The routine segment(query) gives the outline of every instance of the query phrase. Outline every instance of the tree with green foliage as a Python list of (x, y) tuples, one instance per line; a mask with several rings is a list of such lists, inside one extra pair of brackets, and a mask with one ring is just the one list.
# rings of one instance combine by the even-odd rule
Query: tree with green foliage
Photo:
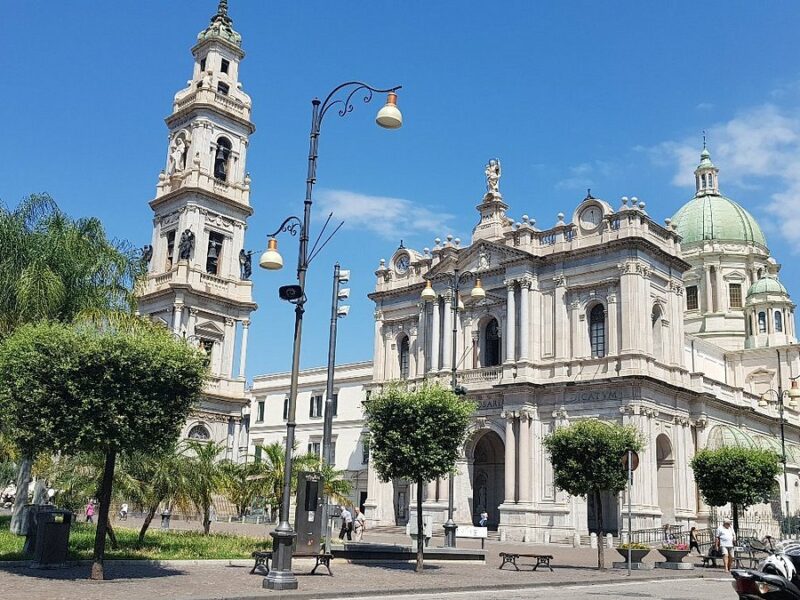
[[(111, 311), (131, 312), (135, 305), (134, 284), (145, 272), (146, 266), (136, 251), (128, 244), (108, 240), (99, 220), (94, 218), (73, 220), (63, 213), (48, 194), (36, 194), (25, 198), (14, 210), (0, 203), (0, 294), (0, 341), (21, 325), (47, 319), (68, 322), (87, 312), (100, 313)], [(18, 460), (17, 493), (10, 530), (20, 534), (22, 508), (27, 502), (33, 459), (23, 453)], [(0, 431), (10, 426), (0, 413)]]
[(468, 426), (476, 407), (475, 403), (439, 385), (425, 385), (415, 390), (407, 390), (397, 384), (386, 388), (365, 404), (366, 425), (370, 433), (370, 457), (380, 478), (385, 481), (401, 478), (417, 483), (417, 555), (416, 572), (423, 572), (424, 544), (422, 510), (422, 495), (424, 483), (440, 477), (447, 477), (455, 468), (455, 464), (465, 441)]
[(574, 496), (581, 496), (592, 502), (597, 519), (598, 535), (598, 569), (605, 570), (603, 537), (604, 533), (602, 497), (603, 492), (616, 495), (626, 488), (627, 473), (621, 461), (629, 449), (638, 452), (642, 447), (641, 436), (635, 428), (592, 419), (579, 421), (571, 425), (559, 428), (544, 439), (543, 444), (550, 455), (553, 468), (555, 486)]
[(739, 509), (744, 510), (751, 505), (769, 501), (771, 490), (781, 470), (779, 456), (772, 450), (753, 448), (723, 447), (715, 450), (707, 449), (699, 451), (690, 462), (696, 483), (705, 502), (711, 506), (722, 506), (731, 503), (734, 530), (738, 530)]
[(184, 341), (175, 339), (169, 331), (145, 319), (131, 318), (105, 322), (105, 326), (87, 325), (75, 326), (46, 321), (19, 327), (0, 344), (0, 411), (8, 426), (7, 430), (22, 453), (31, 458), (43, 453), (103, 452), (105, 459), (99, 497), (99, 513), (92, 579), (103, 579), (103, 559), (116, 460), (119, 452), (161, 453), (174, 444), (189, 411), (200, 395), (207, 373), (207, 358), (204, 353)]
[(211, 510), (213, 502), (213, 496), (223, 488), (223, 468), (218, 459), (224, 451), (224, 446), (213, 442), (191, 440), (186, 443), (186, 452), (188, 456), (189, 482), (188, 496), (202, 516), (203, 529), (205, 534), (210, 534), (211, 518)]

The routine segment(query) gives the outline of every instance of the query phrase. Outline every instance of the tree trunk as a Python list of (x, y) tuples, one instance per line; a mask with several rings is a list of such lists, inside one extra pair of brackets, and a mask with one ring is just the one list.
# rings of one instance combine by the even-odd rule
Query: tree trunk
[(145, 535), (153, 519), (158, 508), (158, 505), (150, 507), (145, 517), (144, 521), (140, 530), (137, 545), (142, 545), (144, 541)]
[(27, 502), (33, 462), (32, 458), (26, 457), (21, 457), (19, 464), (16, 485), (16, 492), (10, 527), (10, 531), (17, 535), (24, 535), (27, 533), (22, 529), (26, 525), (23, 521), (23, 510)]
[(115, 467), (116, 455), (116, 450), (108, 450), (106, 454), (103, 475), (99, 497), (99, 509), (98, 524), (95, 537), (92, 568), (90, 578), (93, 580), (104, 580), (104, 575), (103, 562), (105, 550), (105, 540), (107, 533), (112, 492), (113, 476)]
[(736, 504), (732, 504), (732, 519), (733, 523), (732, 524), (734, 532), (739, 536), (739, 525), (738, 520), (739, 516), (738, 511), (738, 507)]
[(595, 499), (598, 534), (598, 570), (605, 570), (604, 555), (604, 544), (605, 546), (604, 532), (602, 499), (599, 491), (594, 492)]
[(116, 550), (118, 548), (118, 544), (114, 529), (113, 528), (110, 517), (109, 518), (107, 524), (107, 535), (110, 541), (112, 550)]
[(203, 509), (203, 524), (204, 534), (207, 535), (210, 533), (211, 520), (210, 517), (210, 506), (204, 506)]
[(416, 500), (417, 506), (417, 549), (416, 572), (421, 573), (424, 568), (423, 557), (424, 559), (424, 528), (422, 511), (423, 497), (423, 482), (420, 478), (417, 482), (417, 496)]

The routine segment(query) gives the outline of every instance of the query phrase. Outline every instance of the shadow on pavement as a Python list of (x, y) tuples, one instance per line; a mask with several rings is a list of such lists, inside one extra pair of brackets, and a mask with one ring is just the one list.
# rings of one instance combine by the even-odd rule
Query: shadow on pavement
[[(105, 581), (136, 579), (147, 579), (185, 575), (186, 571), (174, 568), (160, 566), (143, 561), (141, 565), (120, 565), (106, 564), (104, 569)], [(14, 575), (36, 579), (75, 581), (88, 579), (91, 571), (91, 565), (82, 565), (59, 568), (38, 569), (27, 567), (0, 567), (0, 571)]]

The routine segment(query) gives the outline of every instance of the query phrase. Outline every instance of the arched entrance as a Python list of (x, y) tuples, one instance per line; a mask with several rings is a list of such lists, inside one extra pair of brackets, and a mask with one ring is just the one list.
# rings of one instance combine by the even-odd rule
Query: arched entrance
[(480, 514), (485, 510), (488, 514), (488, 527), (495, 530), (499, 524), (500, 516), (498, 508), (504, 501), (504, 466), (505, 450), (503, 442), (498, 434), (493, 431), (485, 431), (476, 442), (474, 452), (473, 479), (472, 483), (473, 497), (472, 507), (473, 517), (473, 523), (477, 524), (480, 518)]
[(662, 513), (661, 521), (662, 525), (674, 524), (675, 520), (675, 499), (674, 476), (674, 461), (671, 443), (667, 435), (661, 433), (656, 439), (657, 478), (658, 494), (658, 503)]

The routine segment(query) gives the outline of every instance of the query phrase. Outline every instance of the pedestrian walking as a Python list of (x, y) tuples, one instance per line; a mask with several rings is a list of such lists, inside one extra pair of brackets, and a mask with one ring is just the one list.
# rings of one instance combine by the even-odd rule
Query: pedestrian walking
[(479, 526), (482, 527), (486, 527), (488, 522), (488, 514), (485, 510), (480, 513)]
[(353, 525), (355, 537), (355, 541), (359, 542), (362, 541), (363, 536), (366, 526), (366, 521), (363, 513), (356, 506), (355, 511), (355, 515), (353, 521)]
[(715, 534), (716, 544), (717, 549), (722, 553), (723, 562), (726, 570), (730, 573), (736, 539), (736, 533), (733, 528), (730, 519), (725, 518), (723, 522), (722, 526), (718, 527)]
[(702, 556), (702, 553), (700, 549), (697, 537), (696, 527), (691, 527), (689, 534), (689, 550), (696, 549), (699, 555)]
[(95, 506), (93, 500), (90, 500), (87, 505), (85, 510), (86, 516), (86, 523), (94, 523)]
[(344, 539), (346, 534), (348, 541), (352, 541), (353, 522), (353, 518), (351, 513), (346, 507), (342, 507), (341, 516), (341, 528), (339, 536), (340, 541)]

